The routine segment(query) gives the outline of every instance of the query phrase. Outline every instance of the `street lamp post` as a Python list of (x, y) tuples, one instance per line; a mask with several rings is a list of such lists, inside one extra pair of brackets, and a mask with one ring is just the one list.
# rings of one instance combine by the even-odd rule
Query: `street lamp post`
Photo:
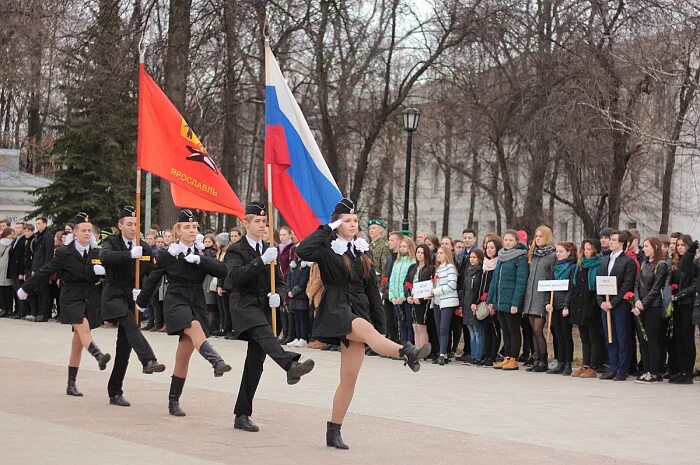
[(404, 202), (402, 226), (402, 230), (409, 231), (409, 221), (408, 217), (409, 213), (410, 174), (412, 150), (412, 134), (417, 128), (420, 116), (419, 111), (415, 108), (410, 107), (404, 109), (402, 112), (402, 120), (404, 129), (407, 131), (407, 145), (406, 168), (404, 196)]

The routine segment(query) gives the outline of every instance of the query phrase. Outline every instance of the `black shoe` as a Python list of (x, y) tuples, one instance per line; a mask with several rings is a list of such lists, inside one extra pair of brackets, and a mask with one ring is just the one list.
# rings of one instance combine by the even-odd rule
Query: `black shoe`
[(595, 369), (598, 374), (604, 374), (608, 372), (609, 370), (609, 365), (605, 364), (603, 364)]
[(627, 380), (627, 376), (620, 376), (616, 375), (611, 379), (614, 381), (625, 381)]
[(547, 372), (547, 362), (541, 360), (534, 363), (536, 364), (533, 367), (533, 372), (541, 373), (543, 372)]
[(0, 310), (0, 318), (3, 318), (8, 316), (8, 312), (5, 310)]
[(404, 366), (408, 366), (413, 372), (418, 372), (420, 369), (420, 361), (430, 354), (432, 344), (428, 343), (419, 348), (410, 343), (405, 343), (401, 349), (399, 349), (399, 355), (404, 361)]
[(489, 368), (493, 367), (493, 362), (491, 359), (487, 358), (488, 359), (484, 359), (479, 365), (480, 367), (484, 367)]
[(179, 399), (175, 399), (171, 398), (168, 405), (169, 414), (175, 416), (179, 417), (183, 417), (187, 414), (180, 408)]
[(546, 371), (547, 374), (560, 374), (564, 371), (565, 367), (565, 366), (564, 362), (558, 362), (556, 366), (553, 368)]
[(524, 370), (527, 372), (533, 372), (537, 368), (540, 366), (540, 361), (535, 361), (532, 366), (529, 367)]
[(19, 313), (15, 313), (10, 317), (13, 319), (21, 319), (22, 317)]
[(448, 363), (446, 357), (443, 356), (443, 355), (439, 355), (437, 360), (437, 364), (441, 366), (445, 365)]
[(683, 374), (679, 374), (679, 375), (672, 378), (669, 381), (670, 384), (694, 384), (693, 379), (691, 376)]
[(109, 401), (110, 404), (122, 407), (128, 407), (132, 405), (121, 395), (116, 395), (114, 396), (110, 396)]
[(249, 416), (245, 415), (236, 415), (234, 422), (234, 428), (239, 429), (250, 432), (259, 432), (259, 427), (251, 420)]
[(46, 322), (48, 321), (45, 317), (41, 316), (37, 316), (33, 321), (36, 322)]
[(525, 363), (528, 359), (530, 354), (524, 353), (517, 358), (517, 361), (520, 363)]
[(468, 359), (469, 358), (467, 354), (463, 354), (463, 355), (456, 357), (455, 356), (455, 361), (464, 362), (466, 362)]
[(149, 323), (140, 329), (143, 331), (150, 331), (153, 327), (154, 329), (154, 323)]
[(287, 371), (287, 382), (289, 385), (293, 385), (299, 382), (302, 376), (311, 372), (314, 367), (315, 363), (312, 359), (308, 359), (302, 362), (293, 362), (289, 369)]
[(161, 372), (165, 371), (166, 368), (165, 365), (158, 363), (155, 359), (147, 362), (142, 371), (145, 374), (149, 374)]
[(599, 379), (604, 380), (612, 380), (615, 378), (615, 374), (611, 371), (609, 371), (605, 373), (601, 375), (600, 375)]
[(88, 352), (97, 360), (99, 368), (102, 371), (106, 369), (108, 363), (111, 359), (111, 354), (103, 354), (99, 348), (92, 342), (88, 348)]
[(72, 396), (82, 397), (84, 395), (76, 388), (76, 382), (78, 367), (72, 367), (68, 366), (68, 380), (67, 385), (66, 394)]
[(343, 441), (340, 433), (341, 425), (333, 423), (329, 421), (327, 424), (327, 432), (326, 437), (327, 447), (333, 447), (339, 449), (346, 450), (350, 448)]
[(572, 363), (570, 362), (566, 362), (565, 365), (563, 372), (562, 370), (562, 375), (569, 376), (571, 375), (572, 371)]
[(673, 373), (669, 371), (668, 371), (663, 374), (663, 379), (667, 379), (669, 380), (675, 377), (680, 376), (680, 373)]

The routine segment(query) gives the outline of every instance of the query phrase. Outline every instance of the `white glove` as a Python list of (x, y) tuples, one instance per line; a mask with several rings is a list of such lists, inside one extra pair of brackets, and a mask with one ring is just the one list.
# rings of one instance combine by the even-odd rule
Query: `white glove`
[(137, 299), (141, 292), (141, 289), (132, 289), (132, 297), (134, 302), (136, 302)]
[(190, 254), (190, 255), (185, 256), (185, 260), (189, 263), (195, 264), (199, 264), (201, 259), (199, 255), (194, 254)]
[(176, 257), (182, 252), (182, 248), (180, 244), (178, 243), (172, 243), (168, 248), (168, 252), (171, 256)]
[(25, 300), (28, 298), (28, 294), (21, 288), (20, 287), (17, 291), (17, 295), (20, 300)]
[(97, 240), (94, 234), (91, 234), (90, 242), (90, 246), (91, 248), (95, 248), (98, 247)]
[(140, 313), (141, 313), (145, 312), (145, 308), (142, 308), (138, 306), (138, 305), (137, 303), (136, 307)]
[(313, 263), (314, 262), (302, 261), (300, 266), (301, 268), (310, 267)]
[(105, 268), (101, 265), (98, 264), (93, 266), (94, 274), (97, 276), (103, 276), (107, 273), (106, 272)]
[(277, 308), (280, 306), (280, 302), (281, 302), (279, 294), (276, 294), (268, 293), (269, 305), (272, 308)]
[(329, 225), (332, 230), (336, 230), (340, 225), (341, 223), (342, 225), (342, 220), (339, 219), (334, 222), (329, 224)]
[(195, 242), (198, 242), (203, 243), (204, 235), (203, 235), (200, 233), (199, 232), (196, 236)]
[(74, 236), (72, 233), (68, 233), (63, 239), (63, 244), (65, 245), (69, 245), (73, 240)]
[(269, 247), (262, 255), (261, 257), (265, 265), (269, 264), (273, 261), (277, 259), (278, 255), (278, 251), (276, 247)]
[(133, 246), (130, 253), (131, 253), (131, 258), (135, 259), (138, 258), (142, 257), (143, 253), (143, 247), (141, 246)]
[(203, 242), (201, 241), (195, 241), (194, 246), (198, 251), (202, 251), (206, 248)]

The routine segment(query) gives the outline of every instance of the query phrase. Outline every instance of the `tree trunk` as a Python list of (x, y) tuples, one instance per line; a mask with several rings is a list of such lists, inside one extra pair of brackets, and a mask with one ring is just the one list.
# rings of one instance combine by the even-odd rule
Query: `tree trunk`
[[(236, 2), (224, 1), (223, 5), (224, 11), (224, 27), (226, 52), (224, 85), (223, 86), (223, 107), (224, 111), (223, 134), (222, 172), (236, 193), (239, 194), (240, 185), (238, 181), (241, 171), (239, 165), (239, 150), (237, 134), (237, 104), (238, 76), (235, 67), (235, 62), (240, 53), (238, 37)], [(235, 220), (228, 215), (221, 215), (222, 222), (224, 229), (228, 230)]]
[(442, 235), (443, 237), (449, 235), (450, 206), (451, 192), (451, 171), (448, 166), (444, 166), (445, 182), (443, 211)]
[(473, 149), (472, 154), (471, 179), (470, 194), (469, 211), (467, 227), (471, 228), (473, 227), (474, 217), (474, 212), (478, 187), (476, 180), (478, 173), (478, 151)]
[[(170, 0), (169, 11), (169, 22), (167, 52), (165, 63), (165, 73), (164, 90), (166, 94), (181, 114), (185, 115), (185, 110), (187, 90), (187, 80), (189, 69), (189, 50), (191, 34), (190, 14), (191, 10), (191, 0)], [(172, 199), (170, 184), (167, 180), (161, 178), (160, 183), (159, 222), (165, 227), (175, 224), (177, 218), (177, 211)]]

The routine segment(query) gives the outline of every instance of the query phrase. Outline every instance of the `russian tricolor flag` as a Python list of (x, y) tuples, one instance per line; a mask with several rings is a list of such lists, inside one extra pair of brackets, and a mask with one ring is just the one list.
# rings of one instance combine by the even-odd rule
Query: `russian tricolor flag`
[[(301, 241), (321, 224), (328, 223), (335, 206), (341, 200), (342, 196), (332, 175), (329, 170), (310, 129), (282, 74), (277, 62), (270, 48), (266, 45), (265, 54), (266, 84), (266, 118), (265, 163), (272, 166), (272, 202)], [(266, 169), (266, 188), (269, 181)]]

